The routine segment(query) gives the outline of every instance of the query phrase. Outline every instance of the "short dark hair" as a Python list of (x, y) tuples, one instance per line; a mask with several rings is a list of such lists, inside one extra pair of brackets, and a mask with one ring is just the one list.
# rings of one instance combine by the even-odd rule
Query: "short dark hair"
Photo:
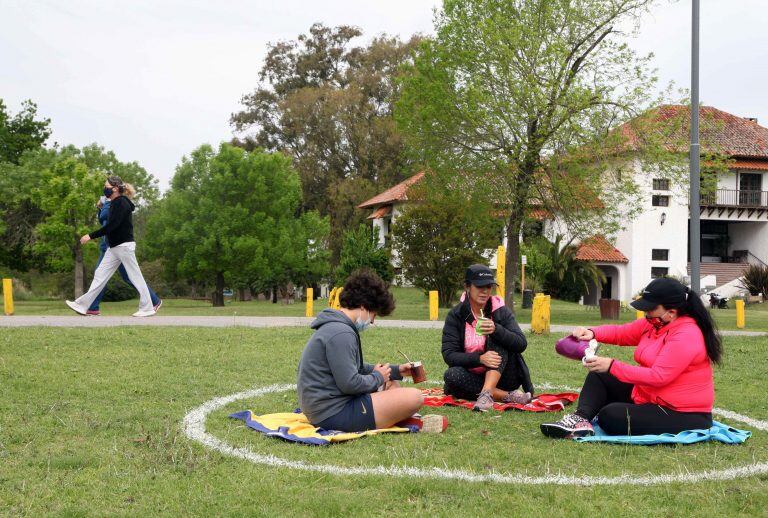
[(368, 269), (355, 270), (347, 279), (340, 296), (340, 305), (347, 309), (354, 309), (362, 307), (381, 316), (386, 316), (392, 313), (395, 308), (395, 302), (388, 285), (379, 275)]

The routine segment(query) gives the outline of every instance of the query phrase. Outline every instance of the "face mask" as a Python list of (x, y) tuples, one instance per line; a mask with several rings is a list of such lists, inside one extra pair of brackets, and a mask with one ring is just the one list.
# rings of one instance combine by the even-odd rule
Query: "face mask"
[(113, 194), (112, 187), (104, 187), (104, 189), (103, 193), (105, 197), (110, 198), (112, 195)]
[[(666, 321), (665, 321), (660, 317), (650, 317), (646, 316), (646, 320), (657, 330), (661, 329), (663, 327), (668, 324), (670, 323)], [(665, 312), (662, 316), (666, 315), (669, 312)]]
[(369, 328), (371, 325), (370, 314), (368, 311), (368, 317), (364, 322), (360, 316), (359, 315), (355, 322), (355, 326), (358, 332), (362, 332)]

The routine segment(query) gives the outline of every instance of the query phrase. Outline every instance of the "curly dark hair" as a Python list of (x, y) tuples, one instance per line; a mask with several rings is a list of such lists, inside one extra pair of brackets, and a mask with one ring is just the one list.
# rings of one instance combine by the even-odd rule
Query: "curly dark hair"
[(379, 275), (368, 269), (355, 270), (347, 279), (340, 296), (340, 305), (347, 309), (357, 309), (361, 306), (379, 316), (386, 316), (392, 313), (395, 308), (395, 302), (388, 285)]

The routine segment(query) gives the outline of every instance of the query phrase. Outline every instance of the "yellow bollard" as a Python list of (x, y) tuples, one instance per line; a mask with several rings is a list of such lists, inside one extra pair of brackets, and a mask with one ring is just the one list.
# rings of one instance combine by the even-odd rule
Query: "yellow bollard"
[[(636, 310), (636, 320), (639, 320), (645, 318), (645, 312), (638, 310)], [(633, 301), (636, 300), (640, 299), (642, 297), (637, 296), (635, 297), (634, 297)]]
[(497, 267), (496, 271), (497, 291), (497, 295), (503, 299), (506, 299), (505, 284), (506, 255), (505, 247), (502, 245), (497, 248)]
[(333, 309), (341, 309), (340, 300), (340, 296), (343, 290), (343, 287), (338, 287), (335, 295)]
[(314, 295), (313, 288), (306, 288), (306, 306), (305, 317), (314, 317), (313, 302)]
[(532, 307), (531, 326), (531, 331), (536, 334), (550, 334), (551, 306), (551, 296), (538, 293), (534, 298)]
[(14, 314), (14, 306), (12, 288), (12, 279), (8, 278), (4, 278), (2, 283), (3, 287), (4, 305), (4, 309), (5, 315), (9, 316)]
[(438, 320), (438, 291), (429, 291), (429, 318), (432, 322)]
[(745, 328), (745, 304), (744, 300), (736, 300), (735, 305), (736, 303), (736, 327), (740, 329)]

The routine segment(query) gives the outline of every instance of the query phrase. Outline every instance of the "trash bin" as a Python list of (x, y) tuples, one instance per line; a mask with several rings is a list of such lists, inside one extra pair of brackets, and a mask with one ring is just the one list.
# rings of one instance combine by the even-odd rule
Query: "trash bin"
[(525, 309), (531, 309), (533, 304), (533, 290), (524, 290), (522, 296), (522, 308)]
[(606, 320), (618, 320), (620, 311), (620, 301), (612, 299), (600, 299), (599, 304), (601, 319)]

